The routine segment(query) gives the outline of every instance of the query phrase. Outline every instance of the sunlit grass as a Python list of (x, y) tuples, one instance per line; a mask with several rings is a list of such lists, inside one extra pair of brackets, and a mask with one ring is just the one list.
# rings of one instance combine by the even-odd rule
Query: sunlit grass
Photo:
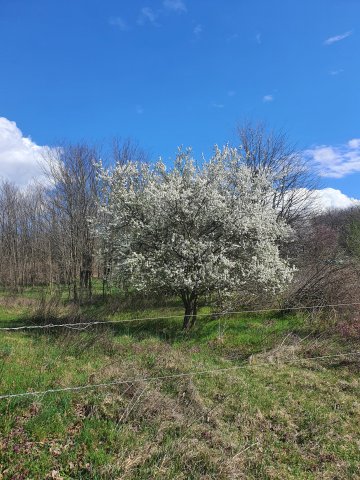
[[(303, 479), (350, 479), (359, 477), (360, 389), (358, 360), (345, 357), (312, 361), (307, 358), (348, 351), (359, 346), (346, 344), (335, 335), (322, 331), (302, 315), (245, 314), (217, 319), (202, 316), (191, 333), (181, 332), (182, 318), (122, 323), (127, 318), (175, 315), (182, 314), (182, 306), (174, 301), (161, 308), (150, 306), (111, 310), (102, 302), (82, 308), (82, 318), (117, 320), (114, 324), (89, 328), (84, 331), (61, 329), (40, 331), (0, 333), (0, 394), (64, 388), (70, 386), (126, 381), (121, 385), (78, 392), (69, 392), (0, 400), (0, 473), (3, 479), (21, 478), (106, 479), (190, 478)], [(1, 309), (1, 323), (27, 322), (27, 313), (15, 306)], [(145, 379), (220, 369), (231, 370), (173, 378)]]

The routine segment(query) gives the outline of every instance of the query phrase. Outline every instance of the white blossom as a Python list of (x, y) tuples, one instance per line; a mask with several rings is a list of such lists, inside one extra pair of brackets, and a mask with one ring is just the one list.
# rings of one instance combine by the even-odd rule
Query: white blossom
[(289, 227), (282, 221), (277, 219), (277, 213), (271, 205), (272, 191), (269, 183), (263, 173), (254, 174), (248, 167), (241, 165), (239, 151), (228, 147), (221, 149), (215, 147), (214, 156), (200, 167), (195, 166), (190, 150), (179, 150), (174, 167), (169, 169), (160, 161), (155, 166), (135, 163), (119, 164), (111, 171), (101, 170), (102, 181), (108, 194), (102, 208), (102, 219), (97, 232), (111, 247), (116, 262), (114, 266), (116, 275), (122, 282), (139, 290), (178, 294), (184, 301), (187, 319), (196, 314), (196, 301), (199, 296), (215, 290), (226, 293), (243, 288), (249, 290), (278, 292), (291, 280), (292, 270), (287, 261), (281, 258), (278, 244), (291, 233)]

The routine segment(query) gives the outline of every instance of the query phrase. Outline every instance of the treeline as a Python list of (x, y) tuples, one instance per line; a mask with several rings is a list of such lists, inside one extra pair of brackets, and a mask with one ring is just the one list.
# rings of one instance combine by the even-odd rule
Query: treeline
[[(10, 292), (20, 292), (27, 286), (43, 286), (54, 292), (59, 288), (67, 290), (69, 298), (77, 302), (89, 300), (93, 297), (93, 278), (100, 279), (104, 295), (111, 280), (115, 258), (113, 254), (116, 238), (109, 239), (97, 234), (94, 223), (103, 225), (112, 219), (104, 215), (104, 206), (110, 197), (107, 184), (98, 175), (100, 164), (111, 165), (144, 164), (148, 162), (147, 154), (131, 141), (115, 141), (105, 157), (98, 148), (85, 144), (67, 145), (49, 151), (44, 161), (44, 182), (22, 189), (9, 182), (3, 181), (0, 186), (0, 287)], [(281, 255), (297, 268), (293, 281), (282, 297), (283, 304), (287, 306), (355, 301), (359, 299), (360, 229), (360, 208), (354, 208), (346, 211), (316, 212), (314, 195), (315, 179), (309, 167), (289, 143), (285, 135), (268, 131), (264, 126), (247, 124), (239, 128), (239, 167), (244, 166), (252, 172), (255, 178), (260, 173), (266, 175), (272, 187), (272, 195), (265, 197), (260, 201), (270, 203), (280, 222), (286, 222), (292, 229), (291, 238), (279, 246)], [(231, 300), (243, 305), (251, 300), (239, 292)], [(251, 301), (270, 301), (262, 297), (252, 295)], [(116, 236), (116, 228), (111, 234)]]
[(96, 213), (97, 187), (95, 167), (93, 162), (97, 160), (96, 150), (83, 145), (65, 147), (52, 152), (46, 160), (45, 170), (46, 185), (31, 185), (25, 191), (5, 181), (0, 186), (0, 246), (1, 252), (0, 283), (3, 288), (18, 292), (27, 286), (44, 285), (51, 289), (58, 285), (66, 285), (72, 298), (77, 301), (81, 291), (91, 296), (91, 279), (93, 275), (94, 241), (89, 231), (88, 218)]
[(326, 305), (340, 303), (360, 303), (360, 206), (355, 206), (344, 210), (335, 210), (321, 213), (313, 216), (310, 220), (296, 229), (296, 241), (294, 245), (294, 256), (298, 269), (297, 273), (291, 286), (287, 292), (287, 302), (293, 305)]

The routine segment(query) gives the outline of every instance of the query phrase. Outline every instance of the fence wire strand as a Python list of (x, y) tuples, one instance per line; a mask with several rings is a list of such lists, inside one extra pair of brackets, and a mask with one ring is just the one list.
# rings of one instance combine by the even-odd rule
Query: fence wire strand
[[(185, 315), (166, 315), (168, 316), (147, 317), (143, 317), (119, 320), (109, 320), (86, 322), (62, 323), (57, 324), (53, 323), (42, 325), (24, 325), (16, 327), (0, 327), (0, 331), (15, 331), (39, 329), (66, 328), (76, 330), (86, 330), (88, 327), (93, 326), (111, 324), (119, 324), (146, 321), (169, 319), (176, 319), (183, 318)], [(308, 310), (326, 308), (360, 306), (360, 302), (354, 303), (344, 303), (306, 306), (259, 309), (235, 311), (216, 312), (197, 314), (197, 317), (207, 317), (211, 316), (216, 319), (223, 316), (230, 315), (256, 313), (280, 312)]]
[[(230, 367), (214, 369), (193, 371), (192, 372), (173, 374), (151, 377), (138, 377), (95, 384), (89, 384), (78, 386), (58, 388), (41, 391), (32, 391), (17, 393), (4, 394), (0, 395), (0, 400), (23, 397), (38, 396), (43, 396), (49, 394), (67, 392), (73, 392), (87, 390), (92, 390), (122, 385), (124, 384), (144, 382), (150, 382), (158, 380), (163, 380), (197, 376), (202, 375), (220, 374), (235, 370), (256, 367), (267, 367), (275, 364), (273, 364), (268, 362), (256, 364), (251, 363), (244, 365), (238, 365)], [(360, 355), (360, 351), (353, 352), (344, 353), (312, 357), (305, 357), (293, 363), (299, 363), (302, 361), (317, 360), (356, 356)]]

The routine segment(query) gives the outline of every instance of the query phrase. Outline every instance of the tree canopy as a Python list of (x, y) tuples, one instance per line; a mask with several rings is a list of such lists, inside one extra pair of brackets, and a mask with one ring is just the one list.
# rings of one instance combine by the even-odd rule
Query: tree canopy
[(169, 169), (160, 161), (154, 166), (144, 163), (135, 162), (119, 163), (111, 170), (100, 169), (100, 175), (105, 193), (97, 233), (112, 250), (116, 276), (122, 283), (138, 290), (174, 294), (181, 297), (185, 307), (184, 328), (190, 328), (195, 322), (199, 296), (215, 291), (225, 294), (236, 289), (256, 290), (263, 289), (274, 293), (280, 291), (292, 276), (292, 268), (279, 254), (279, 243), (290, 234), (290, 229), (283, 220), (279, 219), (271, 201), (272, 188), (263, 171), (255, 172), (250, 168), (239, 163), (239, 150), (226, 147), (222, 149), (216, 148), (211, 160), (197, 167), (192, 159), (190, 150), (180, 150), (173, 167)]

